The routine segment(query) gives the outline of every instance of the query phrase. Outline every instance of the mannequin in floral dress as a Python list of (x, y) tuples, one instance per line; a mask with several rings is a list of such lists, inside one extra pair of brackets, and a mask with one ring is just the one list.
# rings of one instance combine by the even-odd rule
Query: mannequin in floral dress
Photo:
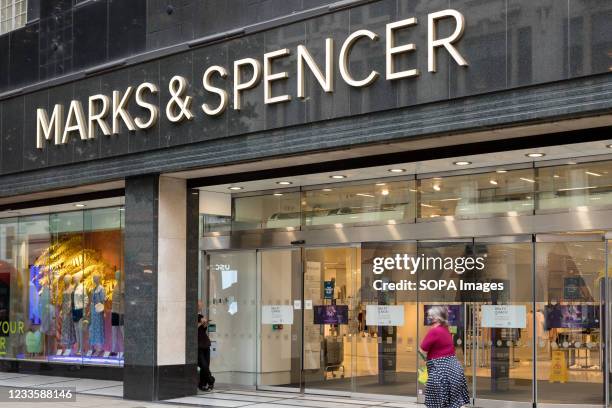
[(105, 290), (101, 284), (99, 275), (94, 275), (93, 279), (95, 286), (91, 296), (89, 336), (89, 342), (95, 352), (102, 351), (105, 342), (104, 325), (104, 306), (106, 299)]
[(76, 341), (76, 336), (74, 324), (72, 316), (72, 294), (74, 290), (74, 286), (72, 284), (72, 280), (71, 276), (67, 275), (64, 278), (64, 290), (62, 294), (61, 313), (61, 333), (60, 342), (64, 347), (65, 350), (72, 348)]

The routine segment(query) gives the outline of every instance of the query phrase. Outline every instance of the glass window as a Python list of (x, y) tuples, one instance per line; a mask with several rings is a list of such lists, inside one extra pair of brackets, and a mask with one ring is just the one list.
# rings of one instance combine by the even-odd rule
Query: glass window
[[(537, 391), (537, 403), (591, 405), (601, 405), (604, 401), (604, 329), (601, 319), (603, 315), (602, 291), (604, 286), (605, 272), (605, 243), (600, 241), (586, 242), (579, 240), (581, 236), (575, 236), (576, 241), (536, 242), (536, 347), (538, 384)], [(576, 390), (568, 394), (567, 389)]]
[(193, 190), (192, 193), (197, 194), (199, 197), (200, 228), (201, 228), (200, 235), (215, 232), (231, 231), (232, 205), (231, 194), (221, 193), (202, 190)]
[(216, 350), (211, 359), (211, 370), (219, 383), (242, 385), (255, 385), (256, 381), (257, 359), (257, 307), (256, 303), (257, 287), (257, 257), (255, 251), (244, 251), (242, 252), (212, 253), (207, 256), (207, 263), (209, 270), (208, 283), (209, 287), (208, 298), (202, 302), (208, 306), (209, 328), (209, 333), (212, 344), (212, 350)]
[[(359, 303), (356, 312), (358, 323), (356, 341), (356, 368), (355, 385), (357, 392), (370, 393), (374, 392), (393, 395), (416, 396), (417, 358), (417, 340), (418, 314), (417, 291), (404, 290), (390, 291), (374, 290), (374, 281), (379, 280), (386, 282), (399, 282), (409, 280), (416, 283), (415, 276), (403, 270), (385, 268), (382, 273), (374, 273), (378, 265), (375, 259), (394, 258), (397, 254), (413, 257), (417, 254), (416, 243), (387, 243), (373, 242), (361, 244), (361, 269), (360, 290), (356, 298)], [(385, 321), (379, 318), (379, 312), (390, 313), (395, 321)]]
[(420, 199), (419, 218), (434, 218), (444, 216), (473, 216), (489, 214), (501, 214), (508, 213), (517, 214), (532, 213), (535, 179), (532, 169), (501, 172), (496, 172), (424, 179), (420, 181)]
[(53, 302), (57, 294), (56, 287), (53, 283), (53, 276), (47, 266), (50, 262), (48, 251), (51, 244), (51, 240), (48, 215), (19, 218), (18, 226), (18, 238), (15, 246), (17, 263), (17, 268), (11, 280), (10, 289), (10, 301), (9, 324), (10, 332), (8, 339), (8, 357), (23, 359), (45, 360), (47, 355), (55, 352), (56, 320), (56, 312)]
[(284, 193), (278, 192), (273, 194), (243, 197), (235, 197), (233, 200), (233, 207), (234, 213), (232, 227), (233, 231), (275, 228), (288, 228), (300, 226), (300, 192), (294, 192)]
[(122, 208), (109, 208), (23, 217), (0, 221), (0, 319), (2, 330), (0, 337), (0, 358), (7, 358), (82, 364), (122, 365), (123, 359), (122, 313), (123, 303), (122, 269), (123, 263), (123, 225)]
[(27, 0), (0, 0), (0, 35), (24, 26), (26, 22), (27, 6)]
[(20, 334), (11, 329), (11, 324), (14, 328), (16, 324), (15, 316), (20, 305), (16, 304), (17, 295), (11, 292), (11, 288), (15, 288), (19, 276), (18, 271), (19, 250), (18, 239), (18, 226), (17, 219), (0, 220), (0, 357), (14, 357), (17, 350), (13, 347), (13, 343)]
[(87, 274), (86, 285), (90, 295), (88, 312), (86, 317), (88, 322), (86, 335), (88, 351), (84, 363), (106, 363), (109, 358), (121, 362), (123, 358), (123, 349), (124, 296), (125, 290), (123, 268), (123, 252), (122, 209), (114, 207), (90, 210), (84, 212), (84, 227), (83, 238), (85, 270)]
[(304, 192), (302, 207), (305, 226), (345, 224), (369, 222), (407, 221), (413, 223), (415, 216), (415, 205), (416, 195), (415, 180), (395, 182), (382, 182), (359, 185), (337, 186)]
[(538, 169), (538, 209), (543, 210), (574, 208), (584, 206), (602, 206), (612, 204), (612, 162), (597, 162), (592, 163), (547, 167)]

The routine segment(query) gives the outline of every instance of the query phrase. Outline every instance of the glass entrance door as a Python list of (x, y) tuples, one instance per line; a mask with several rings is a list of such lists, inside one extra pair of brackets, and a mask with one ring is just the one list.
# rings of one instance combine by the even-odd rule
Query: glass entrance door
[(209, 333), (212, 344), (210, 369), (219, 384), (244, 385), (252, 386), (256, 384), (257, 328), (256, 286), (257, 282), (256, 251), (209, 252), (206, 257), (206, 266), (208, 270), (208, 286), (206, 303), (208, 307)]
[(396, 397), (408, 397), (413, 401), (417, 393), (417, 341), (418, 315), (417, 292), (413, 290), (377, 290), (382, 282), (393, 283), (405, 281), (415, 281), (414, 276), (406, 269), (398, 269), (396, 264), (392, 269), (384, 268), (384, 260), (395, 259), (397, 255), (415, 257), (417, 249), (416, 242), (373, 242), (361, 244), (361, 276), (357, 311), (358, 331), (356, 337), (356, 374), (354, 378), (356, 392), (365, 394), (392, 395)]
[[(468, 321), (468, 330), (472, 339), (470, 347), (473, 353), (474, 377), (473, 392), (476, 406), (500, 406), (502, 401), (512, 402), (511, 406), (520, 406), (531, 407), (533, 400), (533, 375), (534, 371), (533, 356), (534, 322), (533, 303), (533, 255), (532, 236), (490, 240), (476, 240), (474, 244), (474, 256), (485, 258), (483, 270), (469, 275), (466, 279), (484, 284), (504, 284), (504, 289), (500, 291), (478, 292), (468, 305), (471, 317)], [(543, 315), (536, 313), (535, 320), (541, 324)], [(541, 328), (538, 328), (538, 335), (542, 335)]]
[(304, 248), (304, 268), (303, 291), (304, 306), (303, 343), (303, 374), (304, 388), (306, 392), (314, 392), (349, 395), (353, 389), (352, 379), (355, 375), (355, 335), (357, 328), (357, 320), (355, 314), (357, 289), (360, 279), (357, 247), (327, 247), (325, 248)]
[[(420, 344), (430, 328), (431, 323), (427, 317), (428, 310), (432, 305), (445, 305), (449, 312), (449, 329), (453, 336), (456, 356), (464, 368), (469, 389), (472, 390), (473, 368), (473, 348), (471, 344), (472, 336), (469, 330), (469, 322), (472, 318), (471, 310), (468, 304), (474, 300), (458, 289), (463, 276), (450, 269), (444, 268), (444, 263), (433, 262), (427, 267), (420, 267), (417, 271), (418, 281), (432, 281), (427, 290), (418, 290), (418, 344)], [(473, 244), (472, 240), (452, 242), (417, 242), (417, 254), (424, 259), (444, 259), (448, 258), (455, 259), (468, 257), (473, 254)], [(418, 382), (418, 400), (424, 403), (425, 385)], [(449, 285), (436, 291), (435, 283), (440, 281), (453, 282), (456, 289)], [(418, 361), (419, 368), (425, 366), (425, 362), (420, 359)]]
[(537, 339), (536, 345), (537, 371), (536, 397), (538, 405), (555, 404), (576, 404), (582, 407), (602, 407), (605, 402), (604, 381), (605, 365), (603, 312), (605, 303), (606, 257), (605, 241), (601, 235), (565, 234), (553, 236), (538, 235), (535, 248), (536, 262), (536, 312), (543, 316), (540, 324), (536, 319)]
[(280, 387), (294, 391), (300, 391), (301, 385), (302, 323), (302, 253), (300, 248), (294, 249), (263, 250), (258, 252), (258, 259), (260, 275), (259, 280), (259, 299), (260, 311), (259, 322), (258, 387), (263, 389), (267, 388)]
[[(445, 305), (449, 312), (449, 328), (453, 336), (457, 358), (463, 366), (470, 393), (477, 406), (532, 406), (533, 396), (533, 326), (528, 323), (533, 320), (533, 261), (531, 235), (522, 240), (520, 236), (506, 239), (502, 237), (494, 240), (468, 240), (457, 242), (419, 242), (417, 253), (437, 267), (421, 268), (418, 272), (418, 280), (432, 282), (426, 289), (418, 291), (419, 331), (419, 345), (429, 329), (427, 310), (434, 305)], [(455, 266), (475, 264), (480, 259), (484, 267), (471, 269)], [(443, 282), (454, 282), (453, 288), (447, 283), (445, 287), (435, 290), (434, 282)], [(425, 388), (424, 384), (418, 384), (419, 400), (423, 399)], [(453, 268), (443, 266), (450, 259), (456, 264)], [(424, 361), (419, 361), (420, 366), (424, 366)]]

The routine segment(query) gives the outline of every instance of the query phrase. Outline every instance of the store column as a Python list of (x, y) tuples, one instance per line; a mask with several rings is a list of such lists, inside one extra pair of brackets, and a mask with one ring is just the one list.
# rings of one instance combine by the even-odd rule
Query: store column
[(189, 319), (190, 309), (194, 314), (198, 293), (187, 288), (196, 286), (187, 272), (187, 237), (188, 213), (193, 215), (193, 211), (188, 211), (188, 200), (185, 180), (148, 175), (140, 177), (128, 178), (125, 185), (125, 258), (126, 280), (124, 398), (147, 400), (159, 400), (195, 394), (197, 382), (196, 354), (189, 349), (193, 346), (191, 339), (195, 333), (196, 317)]

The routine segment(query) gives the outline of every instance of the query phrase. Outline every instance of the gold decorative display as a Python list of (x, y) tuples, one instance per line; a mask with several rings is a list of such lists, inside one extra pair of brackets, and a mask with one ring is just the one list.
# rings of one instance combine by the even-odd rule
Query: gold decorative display
[(44, 250), (33, 264), (41, 269), (38, 277), (40, 286), (48, 285), (52, 286), (53, 303), (60, 305), (65, 286), (64, 277), (69, 275), (73, 281), (75, 276), (79, 276), (88, 294), (95, 288), (92, 275), (97, 274), (101, 277), (100, 281), (105, 290), (107, 301), (112, 301), (112, 291), (114, 284), (114, 269), (104, 261), (99, 251), (89, 248), (85, 249), (82, 234), (68, 237), (61, 238)]

